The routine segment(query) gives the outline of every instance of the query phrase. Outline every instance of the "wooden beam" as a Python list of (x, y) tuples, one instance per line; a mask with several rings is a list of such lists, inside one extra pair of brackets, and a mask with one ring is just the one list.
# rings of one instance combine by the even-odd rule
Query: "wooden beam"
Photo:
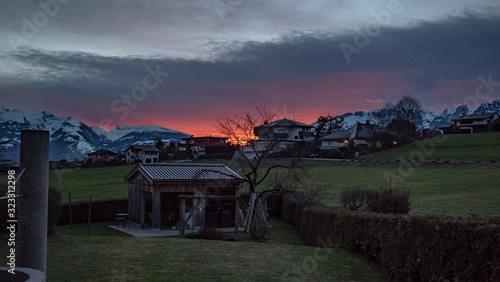
[(180, 227), (179, 236), (180, 238), (184, 238), (185, 224), (185, 212), (186, 200), (185, 198), (181, 198), (180, 213)]
[(160, 229), (161, 225), (161, 193), (155, 189), (152, 194), (152, 229)]
[(254, 210), (256, 198), (256, 193), (252, 193), (251, 195), (249, 209), (247, 216), (246, 224), (245, 228), (245, 232), (250, 232), (250, 228), (252, 221)]
[(239, 218), (239, 207), (240, 205), (239, 196), (238, 199), (235, 200), (235, 239), (239, 238), (238, 237)]

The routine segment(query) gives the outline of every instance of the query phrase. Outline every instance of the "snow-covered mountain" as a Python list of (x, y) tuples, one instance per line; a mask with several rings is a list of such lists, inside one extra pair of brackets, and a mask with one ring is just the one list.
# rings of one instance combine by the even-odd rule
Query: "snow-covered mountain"
[(5, 152), (5, 158), (16, 161), (19, 159), (20, 135), (21, 130), (29, 129), (36, 130), (47, 130), (50, 134), (50, 160), (58, 160), (62, 159), (73, 160), (77, 158), (81, 159), (86, 158), (86, 154), (92, 151), (102, 148), (119, 153), (131, 144), (152, 144), (155, 140), (160, 139), (166, 144), (172, 141), (178, 141), (182, 138), (191, 136), (188, 134), (157, 126), (119, 126), (115, 129), (110, 130), (109, 132), (97, 126), (90, 127), (72, 117), (66, 117), (62, 118), (45, 111), (40, 112), (36, 111), (10, 110), (0, 106), (0, 140), (13, 138)]
[[(426, 129), (436, 130), (440, 127), (446, 127), (454, 123), (452, 119), (459, 117), (465, 114), (472, 114), (493, 113), (495, 112), (500, 113), (500, 100), (496, 100), (491, 103), (484, 103), (476, 109), (470, 108), (466, 105), (461, 105), (455, 108), (448, 108), (441, 112), (426, 110), (422, 110), (421, 115), (421, 120), (416, 125), (419, 130)], [(380, 116), (382, 109), (375, 109), (368, 112), (360, 111), (353, 113), (345, 113), (336, 117), (344, 117), (344, 123), (341, 129), (346, 129), (351, 127), (357, 122), (365, 123), (367, 120), (374, 124), (380, 124), (381, 122)], [(312, 125), (318, 124), (316, 122)]]

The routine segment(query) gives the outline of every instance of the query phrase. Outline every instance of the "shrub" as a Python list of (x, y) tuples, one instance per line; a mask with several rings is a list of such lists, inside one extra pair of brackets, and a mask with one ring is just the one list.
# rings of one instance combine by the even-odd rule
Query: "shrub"
[[(460, 217), (425, 215), (403, 215), (354, 212), (339, 208), (327, 208), (319, 206), (301, 206), (295, 205), (300, 211), (290, 210), (286, 212), (300, 214), (300, 224), (299, 229), (307, 245), (326, 247), (342, 247), (360, 254), (381, 266), (391, 281), (500, 281), (500, 217), (481, 218), (477, 217)], [(290, 197), (284, 201), (283, 212), (299, 202)]]
[[(106, 200), (92, 201), (91, 214), (91, 222), (115, 221), (116, 213), (122, 213), (128, 211), (128, 199), (117, 199), (115, 200)], [(88, 223), (88, 201), (82, 201), (80, 202), (72, 203), (72, 224), (84, 223)], [(69, 204), (65, 203), (62, 207), (59, 218), (57, 224), (61, 225), (64, 224), (69, 224), (70, 221), (69, 216)]]
[(53, 186), (49, 186), (48, 197), (48, 220), (47, 235), (49, 236), (54, 234), (55, 230), (55, 226), (58, 220), (62, 205), (61, 203), (62, 201), (61, 192), (54, 187)]
[(365, 203), (365, 201), (367, 190), (362, 188), (356, 187), (352, 188), (347, 188), (342, 190), (340, 194), (340, 200), (342, 205), (345, 209), (352, 210), (357, 210), (362, 207)]
[(224, 232), (217, 230), (213, 227), (206, 225), (204, 225), (199, 231), (185, 235), (185, 238), (192, 239), (216, 240), (222, 240), (226, 237), (225, 236)]
[(388, 187), (377, 190), (370, 190), (366, 192), (366, 203), (369, 211), (380, 213), (407, 214), (410, 210), (410, 194), (408, 190), (404, 189), (395, 188), (390, 185)]

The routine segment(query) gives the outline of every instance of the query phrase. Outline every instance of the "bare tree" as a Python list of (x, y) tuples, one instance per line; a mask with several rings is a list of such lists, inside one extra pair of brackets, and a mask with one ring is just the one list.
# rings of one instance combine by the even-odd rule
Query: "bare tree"
[(416, 125), (420, 122), (422, 117), (421, 114), (422, 110), (420, 101), (412, 96), (405, 94), (397, 103), (391, 106), (389, 105), (387, 109), (390, 114), (391, 120), (388, 125), (389, 130), (395, 132), (398, 136), (398, 142), (402, 144), (410, 142), (414, 140), (416, 131)]
[(265, 140), (259, 140), (258, 134), (267, 134), (261, 127), (259, 133), (259, 126), (267, 124), (273, 121), (276, 116), (274, 112), (261, 107), (256, 106), (258, 116), (254, 115), (250, 112), (240, 114), (230, 115), (224, 114), (220, 116), (215, 125), (217, 130), (222, 134), (228, 136), (233, 143), (240, 147), (240, 156), (239, 160), (245, 182), (249, 184), (249, 189), (251, 193), (256, 193), (256, 187), (264, 181), (274, 169), (297, 169), (304, 150), (298, 149), (292, 158), (285, 160), (274, 160), (264, 165), (265, 161), (271, 154), (281, 150), (284, 148), (286, 137), (279, 134), (268, 134)]
[(416, 125), (421, 118), (421, 104), (419, 100), (407, 94), (405, 94), (394, 106), (394, 118), (401, 121), (405, 120)]
[(256, 106), (257, 116), (249, 112), (241, 114), (230, 115), (224, 114), (220, 116), (215, 125), (217, 129), (220, 133), (229, 137), (232, 142), (240, 148), (238, 159), (243, 176), (243, 181), (249, 185), (249, 189), (252, 195), (247, 218), (247, 232), (251, 233), (254, 239), (263, 239), (268, 232), (266, 219), (262, 209), (261, 199), (266, 197), (269, 193), (276, 192), (288, 192), (288, 186), (280, 185), (284, 183), (283, 179), (277, 182), (279, 185), (271, 185), (271, 189), (265, 190), (260, 193), (256, 192), (258, 187), (270, 176), (272, 171), (282, 169), (285, 173), (287, 179), (292, 179), (297, 177), (297, 173), (303, 169), (300, 163), (302, 155), (306, 150), (305, 148), (294, 148), (294, 152), (291, 158), (277, 160), (268, 158), (274, 153), (281, 151), (286, 148), (287, 142), (287, 138), (286, 134), (274, 132), (264, 125), (271, 124), (276, 117), (276, 113), (265, 108)]

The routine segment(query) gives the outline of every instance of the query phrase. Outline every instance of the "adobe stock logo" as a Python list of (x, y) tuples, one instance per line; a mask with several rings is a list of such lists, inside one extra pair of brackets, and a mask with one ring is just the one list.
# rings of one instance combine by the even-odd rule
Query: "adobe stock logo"
[(361, 53), (361, 49), (365, 48), (371, 43), (371, 39), (379, 35), (382, 27), (389, 25), (391, 23), (393, 15), (400, 14), (403, 10), (403, 6), (399, 0), (390, 0), (387, 4), (386, 9), (384, 9), (377, 11), (372, 10), (370, 13), (375, 21), (370, 22), (361, 30), (357, 32), (353, 39), (353, 44), (348, 43), (344, 41), (339, 44), (339, 46), (348, 64), (350, 64), (352, 61), (351, 57), (354, 53), (357, 54)]
[(243, 0), (214, 0), (213, 2), (213, 6), (221, 21), (224, 21), (225, 17), (229, 14), (235, 11), (235, 8), (239, 6), (243, 3)]
[(44, 28), (49, 23), (49, 19), (56, 17), (60, 10), (60, 5), (64, 5), (70, 2), (70, 0), (41, 0), (36, 3), (42, 9), (34, 13), (30, 19), (24, 17), (20, 18), (23, 23), (20, 34), (10, 32), (6, 35), (12, 47), (17, 48), (21, 45), (29, 42), (29, 40), (35, 38), (38, 34), (40, 29)]

